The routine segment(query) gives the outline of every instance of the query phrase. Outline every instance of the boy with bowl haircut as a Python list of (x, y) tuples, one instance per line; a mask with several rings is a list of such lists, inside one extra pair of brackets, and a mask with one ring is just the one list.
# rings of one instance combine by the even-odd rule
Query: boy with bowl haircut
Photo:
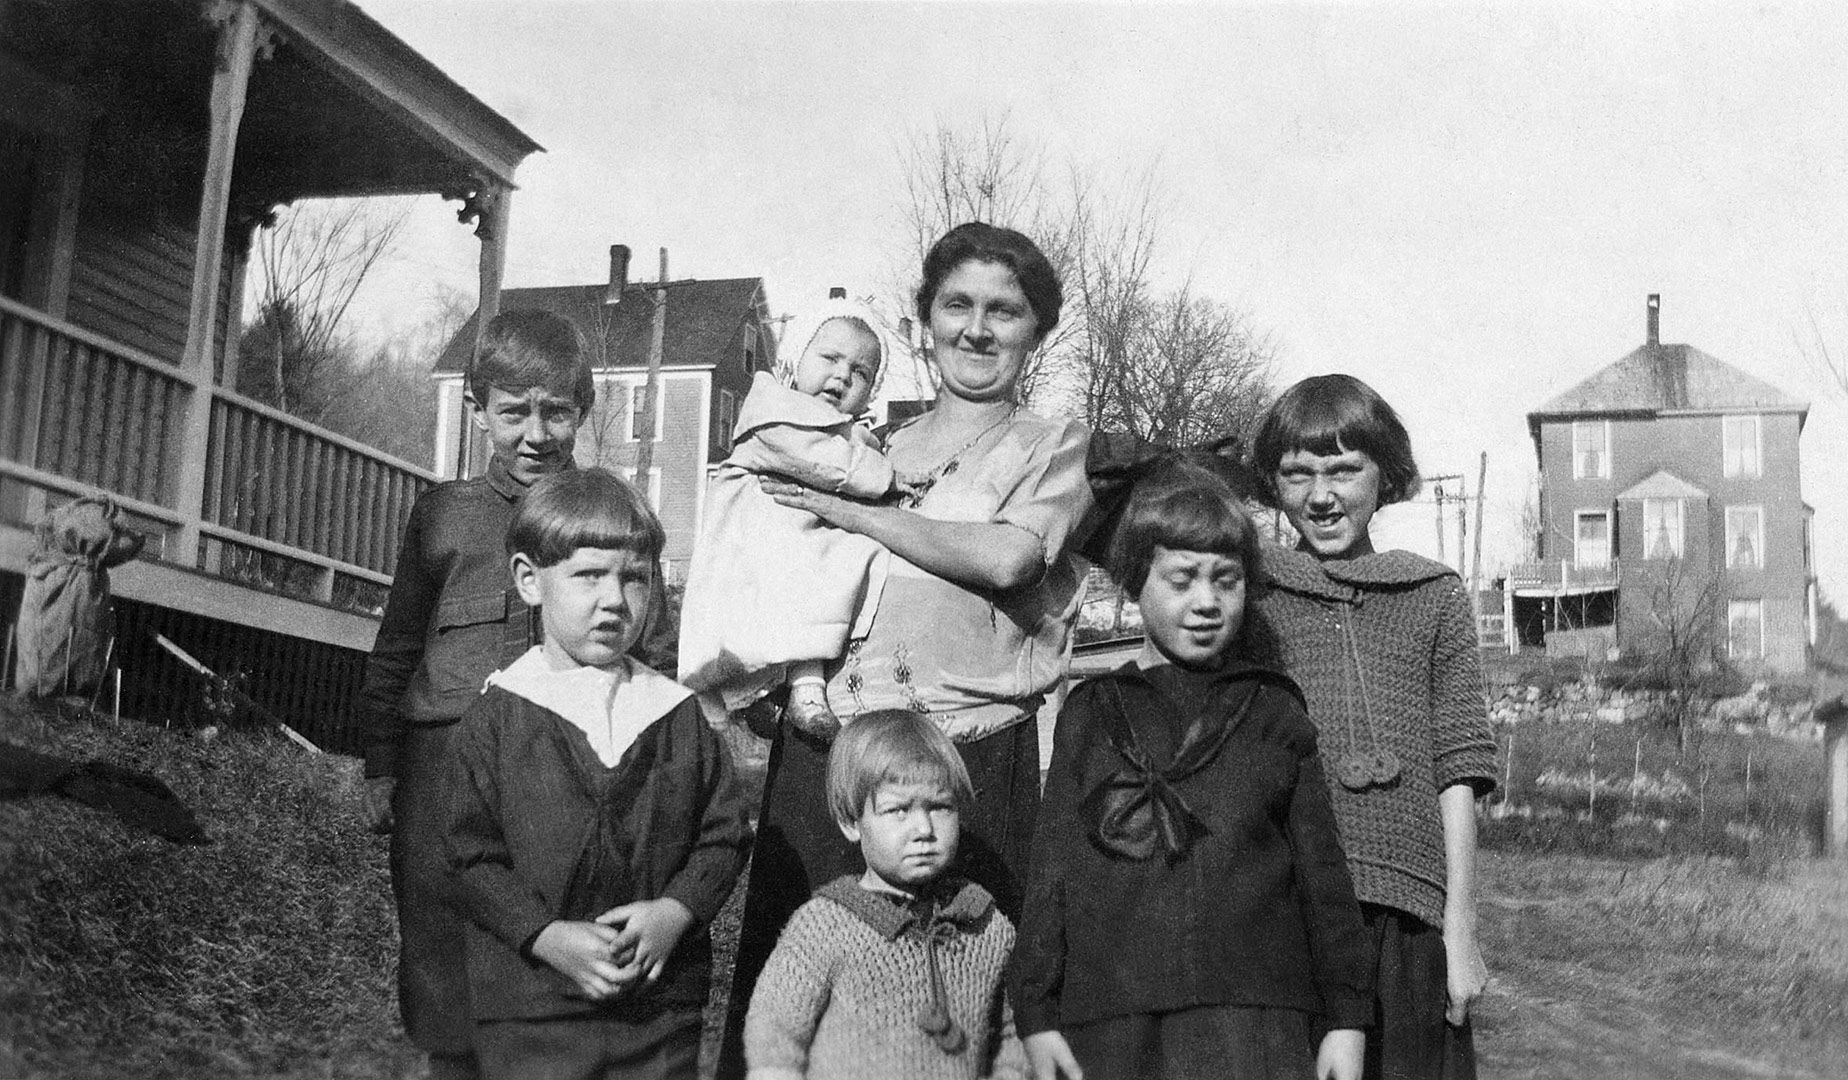
[(376, 831), (391, 831), (390, 867), (400, 926), (399, 1004), (407, 1036), (430, 1055), (431, 1080), (467, 1080), (477, 1075), (472, 1053), (460, 918), (447, 903), (447, 871), (442, 849), (443, 771), (455, 723), (480, 692), (485, 676), (522, 653), (533, 641), (529, 612), (510, 587), (503, 541), (517, 500), (538, 477), (573, 466), (571, 453), (579, 425), (595, 400), (589, 353), (573, 323), (549, 311), (523, 310), (502, 313), (489, 323), (469, 372), (474, 421), (492, 444), (487, 475), (438, 485), (418, 498), (411, 511), (385, 611), (367, 668), (360, 704), (365, 730), (365, 807)]
[(876, 1077), (904, 1080), (1026, 1077), (1026, 1060), (1001, 989), (1015, 929), (983, 888), (951, 873), (957, 854), (961, 812), (975, 801), (969, 773), (955, 747), (927, 716), (889, 709), (864, 714), (842, 729), (829, 755), (826, 799), (844, 837), (859, 847), (867, 869), (827, 883), (791, 918), (755, 985), (745, 1026), (745, 1055), (751, 1080), (778, 1080)]
[(744, 863), (749, 841), (748, 800), (717, 734), (706, 724), (690, 691), (627, 656), (647, 618), (664, 536), (660, 523), (632, 487), (602, 469), (543, 476), (522, 500), (507, 536), (513, 577), (521, 598), (539, 610), (544, 642), (495, 675), (459, 724), (452, 753), (446, 839), (458, 904), (468, 917), (467, 960), (476, 1049), (484, 1078), (514, 1080), (637, 1076), (694, 1078), (712, 957), (706, 927), (723, 906)]

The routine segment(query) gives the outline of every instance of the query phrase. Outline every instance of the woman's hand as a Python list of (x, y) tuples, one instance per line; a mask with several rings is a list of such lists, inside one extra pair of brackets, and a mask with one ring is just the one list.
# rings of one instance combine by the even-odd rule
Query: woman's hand
[(782, 479), (762, 477), (759, 487), (782, 505), (810, 512), (830, 525), (871, 538), (897, 556), (934, 575), (964, 587), (1001, 592), (1034, 584), (1046, 573), (1046, 555), (1042, 540), (1029, 530), (1008, 523), (939, 521), (910, 510), (847, 499)]
[(853, 519), (852, 510), (866, 505), (784, 479), (760, 476), (760, 488), (781, 505), (810, 512), (828, 524), (851, 531), (859, 531), (850, 523)]
[(1083, 1071), (1076, 1061), (1065, 1038), (1056, 1030), (1035, 1033), (1024, 1038), (1023, 1043), (1035, 1080), (1058, 1080), (1062, 1076), (1070, 1080), (1083, 1080)]

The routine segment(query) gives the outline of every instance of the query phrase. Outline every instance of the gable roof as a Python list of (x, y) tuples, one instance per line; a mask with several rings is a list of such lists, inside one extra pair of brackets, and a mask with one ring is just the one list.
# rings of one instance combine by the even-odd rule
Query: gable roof
[(1541, 421), (1601, 415), (1694, 412), (1751, 413), (1797, 413), (1800, 429), (1807, 415), (1808, 404), (1692, 346), (1684, 344), (1645, 344), (1527, 414), (1530, 431), (1537, 440)]
[(1618, 495), (1616, 501), (1636, 501), (1644, 499), (1705, 499), (1709, 497), (1707, 492), (1665, 469), (1656, 471)]
[[(499, 310), (546, 309), (571, 318), (592, 341), (595, 366), (600, 370), (611, 367), (645, 367), (649, 358), (656, 295), (661, 286), (654, 283), (632, 283), (623, 290), (621, 304), (604, 305), (605, 284), (503, 289)], [(667, 283), (667, 309), (663, 339), (663, 367), (714, 365), (724, 358), (742, 324), (762, 306), (762, 278), (675, 281)], [(445, 348), (434, 369), (437, 374), (465, 372), (472, 354), (476, 338), (477, 309)]]

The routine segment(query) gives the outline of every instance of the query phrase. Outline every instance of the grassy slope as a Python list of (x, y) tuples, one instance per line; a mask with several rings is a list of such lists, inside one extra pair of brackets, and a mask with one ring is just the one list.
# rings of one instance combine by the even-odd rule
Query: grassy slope
[(1484, 859), (1481, 916), (1484, 948), (1495, 975), (1477, 1019), (1484, 1075), (1514, 1080), (1562, 1077), (1715, 1080), (1724, 1077), (1839, 1077), (1848, 1055), (1848, 875), (1840, 864), (1806, 861), (1752, 863), (1695, 856), (1639, 860), (1488, 852)]
[(0, 697), (0, 738), (82, 760), (98, 757), (159, 776), (195, 811), (216, 843), (186, 848), (122, 827), (112, 816), (52, 796), (0, 803), (0, 1075), (79, 1077), (396, 1076), (414, 1058), (396, 1035), (393, 981), (395, 939), (383, 839), (368, 835), (355, 813), (358, 763), (337, 757), (311, 758), (275, 736), (235, 735), (208, 742), (130, 723), (120, 729), (83, 717), (48, 718)]
[[(186, 849), (123, 828), (107, 815), (50, 797), (0, 804), (0, 1077), (396, 1077), (419, 1059), (398, 1036), (392, 981), (395, 945), (382, 839), (366, 835), (355, 813), (356, 762), (307, 757), (278, 739), (244, 736), (207, 743), (162, 730), (70, 717), (50, 723), (0, 696), (0, 737), (79, 758), (100, 757), (160, 775), (195, 809), (218, 843)], [(1832, 1076), (1848, 1052), (1848, 878), (1839, 865), (1768, 857), (1770, 838), (1745, 859), (1641, 850), (1629, 840), (1599, 853), (1591, 824), (1571, 817), (1575, 792), (1564, 792), (1560, 814), (1497, 829), (1484, 859), (1483, 935), (1496, 978), (1479, 1018), (1485, 1077), (1620, 1077)], [(1572, 731), (1535, 732), (1517, 755), (1517, 773), (1537, 773), (1576, 754)], [(1707, 790), (1706, 835), (1726, 838), (1723, 823), (1749, 814), (1725, 795), (1734, 785), (1714, 779)], [(1731, 775), (1731, 756), (1715, 741), (1704, 748), (1712, 775)], [(1766, 826), (1786, 820), (1789, 811), (1761, 803), (1749, 817)], [(1767, 798), (1796, 787), (1764, 765)], [(1629, 775), (1633, 750), (1611, 771)]]

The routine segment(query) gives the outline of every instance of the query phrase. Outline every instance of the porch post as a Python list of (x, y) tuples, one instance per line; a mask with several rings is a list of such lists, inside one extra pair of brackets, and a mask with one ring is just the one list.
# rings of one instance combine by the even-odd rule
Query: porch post
[[(458, 215), (464, 222), (474, 217), (480, 245), (478, 268), (479, 290), (475, 351), (478, 351), (488, 324), (499, 312), (506, 253), (506, 241), (510, 215), (511, 189), (498, 185), (485, 185), (468, 199)], [(472, 373), (472, 355), (464, 368), (456, 444), (456, 466), (452, 473), (457, 479), (467, 478), (475, 433), (469, 418), (469, 378)]]
[(259, 37), (259, 14), (250, 0), (214, 0), (206, 16), (220, 26), (210, 102), (210, 132), (196, 235), (190, 312), (181, 368), (192, 387), (183, 422), (173, 506), (182, 518), (178, 537), (180, 562), (185, 565), (197, 564), (207, 472), (213, 392), (213, 334), (218, 307), (218, 287), (223, 268), (233, 157)]

